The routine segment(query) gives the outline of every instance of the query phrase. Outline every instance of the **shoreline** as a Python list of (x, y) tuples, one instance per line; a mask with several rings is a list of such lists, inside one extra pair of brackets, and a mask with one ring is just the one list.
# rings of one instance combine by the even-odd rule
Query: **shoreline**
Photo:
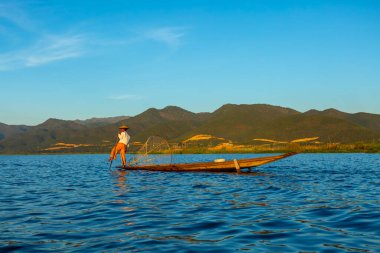
[[(352, 144), (330, 143), (316, 145), (304, 143), (280, 144), (251, 145), (243, 144), (213, 145), (195, 145), (184, 147), (179, 147), (174, 145), (169, 148), (155, 153), (190, 154), (239, 154), (288, 153), (290, 152), (305, 153), (380, 153), (380, 143), (367, 143), (360, 142)], [(94, 146), (88, 147), (81, 146), (62, 149), (48, 150), (44, 149), (36, 150), (10, 150), (7, 152), (1, 152), (0, 155), (27, 155), (74, 154), (109, 154), (113, 146), (107, 146)], [(127, 154), (133, 154), (140, 153), (141, 145), (139, 146), (133, 145), (128, 149)]]
[[(281, 150), (251, 151), (253, 152), (247, 151), (221, 151), (215, 152), (197, 152), (199, 151), (193, 152), (186, 151), (180, 152), (172, 152), (173, 155), (194, 155), (229, 154), (278, 154), (283, 153), (296, 152), (300, 154), (380, 154), (380, 150), (322, 150), (318, 151), (302, 150)], [(109, 155), (109, 152), (62, 152), (36, 153), (4, 153), (0, 154), (0, 156), (14, 156), (23, 155), (27, 156), (40, 155)], [(127, 151), (126, 155), (132, 155), (137, 153), (128, 153)], [(156, 154), (163, 154), (161, 153), (153, 153)]]

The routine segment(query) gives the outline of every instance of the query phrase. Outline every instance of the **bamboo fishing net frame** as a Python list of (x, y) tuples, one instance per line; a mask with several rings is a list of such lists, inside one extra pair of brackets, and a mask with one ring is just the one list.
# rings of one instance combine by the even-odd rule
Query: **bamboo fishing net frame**
[(150, 136), (140, 149), (132, 155), (128, 163), (129, 166), (143, 165), (171, 164), (173, 160), (172, 151), (168, 142), (164, 138), (157, 136)]

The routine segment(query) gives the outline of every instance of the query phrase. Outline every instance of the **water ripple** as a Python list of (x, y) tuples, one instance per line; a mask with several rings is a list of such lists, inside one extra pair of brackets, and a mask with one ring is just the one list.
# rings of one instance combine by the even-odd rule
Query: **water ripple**
[[(241, 174), (229, 173), (175, 173), (136, 171), (118, 171), (108, 172), (105, 155), (0, 156), (2, 184), (0, 184), (0, 252), (21, 251), (26, 252), (221, 252), (251, 251), (256, 252), (380, 252), (380, 199), (380, 155), (358, 154), (302, 154), (258, 168), (254, 173)], [(227, 159), (249, 157), (258, 155), (179, 155), (174, 158), (178, 162), (207, 161), (222, 157)]]

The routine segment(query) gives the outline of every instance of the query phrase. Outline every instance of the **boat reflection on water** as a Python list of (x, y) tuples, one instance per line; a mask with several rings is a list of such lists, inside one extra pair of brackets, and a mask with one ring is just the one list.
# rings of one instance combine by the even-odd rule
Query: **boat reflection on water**
[(117, 196), (122, 196), (130, 190), (128, 185), (127, 182), (128, 182), (127, 177), (128, 171), (119, 170), (115, 170), (110, 172), (113, 178), (112, 178), (114, 182), (117, 187)]
[(118, 183), (117, 186), (123, 189), (126, 189), (127, 187), (127, 183), (126, 185), (127, 180), (126, 176), (127, 172), (125, 171), (120, 171), (119, 170), (117, 179)]
[(132, 222), (130, 218), (128, 218), (129, 216), (134, 215), (134, 211), (137, 209), (130, 207), (134, 204), (133, 203), (129, 203), (127, 194), (130, 192), (130, 186), (128, 183), (128, 171), (117, 170), (110, 173), (112, 174), (115, 184), (116, 201), (115, 199), (112, 204), (116, 204), (120, 205), (119, 209), (123, 211), (125, 214), (123, 215), (124, 219), (121, 219), (122, 223), (126, 226), (131, 226), (135, 224), (136, 223)]

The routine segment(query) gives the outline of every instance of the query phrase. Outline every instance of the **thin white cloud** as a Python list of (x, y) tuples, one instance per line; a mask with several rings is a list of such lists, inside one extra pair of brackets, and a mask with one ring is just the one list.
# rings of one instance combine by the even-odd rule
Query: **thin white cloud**
[(80, 35), (61, 35), (59, 36), (46, 36), (33, 45), (28, 48), (10, 52), (2, 54), (0, 54), (0, 71), (4, 71), (27, 67), (34, 67), (45, 64), (66, 59), (79, 57), (84, 54), (83, 44), (85, 43), (84, 36)]
[(181, 39), (185, 34), (185, 28), (179, 27), (159, 27), (161, 28), (156, 28), (148, 31), (144, 33), (144, 37), (153, 40), (164, 43), (165, 44), (169, 46), (176, 47), (180, 45)]
[(188, 28), (180, 27), (176, 27), (160, 27), (136, 32), (135, 36), (131, 36), (125, 39), (124, 38), (118, 39), (100, 39), (102, 40), (96, 39), (91, 41), (90, 43), (106, 46), (123, 46), (136, 44), (141, 43), (148, 40), (157, 42), (162, 43), (170, 47), (176, 48), (180, 45), (183, 38), (186, 34), (185, 32)]
[(143, 99), (143, 97), (138, 95), (126, 94), (121, 94), (123, 95), (112, 96), (108, 97), (109, 99), (114, 100), (138, 100)]
[(23, 9), (17, 4), (13, 2), (9, 2), (11, 3), (0, 3), (0, 19), (4, 19), (14, 24), (20, 28), (26, 30), (33, 30), (33, 24), (32, 20), (29, 19), (28, 16)]
[[(77, 34), (61, 34), (55, 33), (54, 35), (41, 28), (41, 23), (36, 19), (32, 19), (27, 11), (26, 5), (16, 4), (12, 2), (0, 3), (0, 21), (5, 20), (13, 25), (0, 26), (0, 35), (7, 39), (12, 50), (0, 53), (0, 72), (24, 68), (30, 68), (68, 59), (81, 57), (87, 52), (86, 48), (89, 50), (94, 47), (105, 46), (118, 46), (123, 47), (141, 43), (147, 40), (153, 41), (164, 44), (175, 50), (181, 43), (187, 29), (183, 27), (168, 26), (164, 27), (158, 27), (153, 29), (137, 32), (135, 36), (131, 34), (125, 38), (111, 39), (107, 38), (103, 41), (104, 36), (92, 36), (91, 40), (86, 35), (75, 33)], [(122, 96), (118, 98), (114, 97), (113, 99), (136, 99), (136, 96)], [(16, 44), (21, 46), (17, 49), (13, 48)], [(24, 41), (23, 33), (28, 35)], [(18, 43), (11, 43), (13, 41)]]
[(53, 34), (46, 32), (40, 32), (44, 29), (38, 29), (38, 21), (31, 19), (25, 9), (26, 5), (23, 5), (12, 2), (0, 3), (0, 21), (4, 20), (13, 25), (0, 26), (0, 34), (7, 38), (10, 42), (15, 41), (19, 42), (23, 40), (22, 33), (27, 34), (28, 40), (24, 41), (23, 46), (19, 48), (0, 54), (0, 71), (5, 71), (29, 67), (34, 67), (71, 58), (75, 58), (84, 54), (85, 35), (79, 34)]
[(49, 36), (49, 38), (39, 43), (37, 51), (33, 53), (25, 58), (25, 65), (31, 67), (65, 59), (78, 57), (84, 54), (83, 46), (84, 42), (83, 36), (79, 35), (72, 36), (55, 36), (53, 37)]

